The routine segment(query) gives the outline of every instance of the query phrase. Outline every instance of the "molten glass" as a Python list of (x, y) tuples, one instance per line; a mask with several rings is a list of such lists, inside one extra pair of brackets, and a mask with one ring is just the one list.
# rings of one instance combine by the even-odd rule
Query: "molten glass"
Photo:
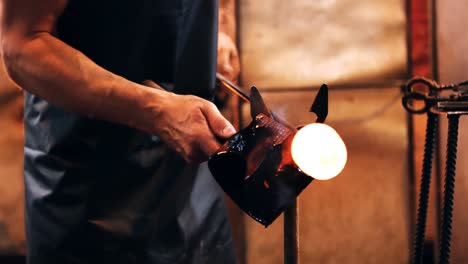
[(291, 147), (292, 157), (297, 166), (301, 169), (301, 171), (314, 178), (320, 180), (326, 180), (336, 177), (343, 169), (347, 160), (347, 150), (343, 141), (337, 132), (329, 126), (321, 123), (314, 123), (305, 126), (297, 132), (293, 139)]

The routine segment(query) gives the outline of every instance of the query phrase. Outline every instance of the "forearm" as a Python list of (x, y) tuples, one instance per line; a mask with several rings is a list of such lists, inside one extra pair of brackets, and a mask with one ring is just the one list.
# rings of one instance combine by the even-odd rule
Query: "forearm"
[(214, 104), (195, 96), (185, 95), (178, 95), (158, 89), (150, 88), (127, 80), (108, 71), (97, 65), (84, 55), (51, 35), (56, 23), (56, 19), (62, 14), (68, 4), (68, 0), (0, 0), (0, 46), (6, 68), (11, 78), (24, 89), (63, 109), (90, 117), (127, 125), (144, 130), (157, 135), (171, 148), (189, 162), (203, 162), (221, 146), (217, 138), (228, 138), (236, 132), (231, 124), (222, 116)]
[(127, 125), (148, 131), (153, 131), (152, 117), (164, 103), (165, 97), (165, 92), (149, 88), (129, 81), (108, 71), (97, 65), (84, 55), (67, 45), (48, 33), (39, 33), (32, 37), (19, 40), (3, 40), (3, 47), (5, 64), (10, 77), (20, 86), (24, 89), (43, 98), (51, 103), (65, 110), (78, 113), (86, 116)]
[(219, 31), (225, 33), (233, 40), (237, 39), (236, 38), (236, 21), (235, 17), (236, 9), (235, 0), (219, 0), (219, 6), (220, 4), (219, 11)]

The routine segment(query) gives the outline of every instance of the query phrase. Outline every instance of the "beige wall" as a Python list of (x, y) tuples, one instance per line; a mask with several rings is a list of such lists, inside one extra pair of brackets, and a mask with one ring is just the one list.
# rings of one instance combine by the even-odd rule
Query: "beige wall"
[[(440, 82), (445, 83), (452, 83), (468, 80), (468, 32), (466, 26), (468, 22), (468, 2), (456, 0), (438, 0), (437, 3), (437, 38)], [(453, 236), (451, 255), (451, 263), (468, 263), (468, 212), (467, 208), (468, 202), (468, 161), (468, 121), (466, 116), (460, 119), (458, 153), (456, 181), (454, 215), (452, 236)], [(442, 118), (444, 121), (441, 126), (442, 166), (444, 171), (445, 165), (445, 151), (447, 128), (446, 118)]]
[(291, 0), (287, 1), (281, 0), (258, 1), (252, 0), (239, 0), (240, 50), (242, 57), (242, 79), (245, 85), (255, 84), (261, 87), (295, 87), (318, 85), (323, 82), (334, 83), (361, 83), (391, 81), (405, 78), (406, 56), (404, 0)]

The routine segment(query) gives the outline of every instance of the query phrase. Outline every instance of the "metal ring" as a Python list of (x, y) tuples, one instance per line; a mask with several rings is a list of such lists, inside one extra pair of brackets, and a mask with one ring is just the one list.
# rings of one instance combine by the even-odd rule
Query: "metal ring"
[[(404, 108), (409, 112), (414, 114), (418, 114), (427, 113), (429, 110), (429, 104), (428, 104), (426, 96), (420, 93), (412, 92), (412, 93), (405, 95), (402, 99), (402, 103)], [(411, 103), (415, 100), (423, 101), (424, 104), (422, 108), (414, 108)]]
[(436, 91), (439, 86), (435, 81), (422, 77), (418, 78), (414, 78), (409, 81), (406, 85), (406, 93), (414, 93), (413, 89), (412, 89), (414, 85), (421, 84), (424, 86), (428, 89), (428, 93), (429, 95), (433, 95)]

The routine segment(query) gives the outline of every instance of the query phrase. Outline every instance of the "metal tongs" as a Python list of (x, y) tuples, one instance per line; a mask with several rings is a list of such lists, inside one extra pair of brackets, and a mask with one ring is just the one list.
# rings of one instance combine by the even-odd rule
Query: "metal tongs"
[(459, 120), (460, 116), (468, 114), (468, 80), (457, 84), (441, 85), (434, 81), (426, 78), (414, 78), (407, 83), (405, 89), (405, 94), (402, 100), (403, 107), (410, 113), (415, 114), (427, 113), (426, 132), (421, 183), (418, 206), (418, 213), (416, 227), (413, 257), (411, 263), (422, 263), (424, 255), (424, 244), (427, 215), (434, 149), (439, 127), (438, 115), (447, 114), (448, 122), (447, 147), (446, 154), (443, 201), (442, 211), (440, 219), (441, 229), (439, 240), (440, 242), (439, 263), (449, 263), (451, 247), (452, 223), (454, 199), (458, 137)]
[(409, 112), (415, 114), (419, 114), (431, 112), (437, 114), (454, 114), (463, 115), (468, 114), (468, 81), (465, 81), (458, 84), (441, 85), (434, 81), (426, 78), (414, 78), (406, 84), (405, 93), (402, 102), (405, 109)]

